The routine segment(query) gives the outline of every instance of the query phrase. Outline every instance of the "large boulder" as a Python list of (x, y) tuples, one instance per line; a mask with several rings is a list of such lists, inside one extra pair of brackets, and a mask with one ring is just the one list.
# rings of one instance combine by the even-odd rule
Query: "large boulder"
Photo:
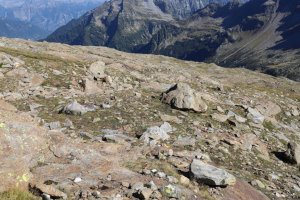
[(80, 84), (83, 89), (84, 92), (89, 95), (92, 94), (96, 94), (102, 92), (102, 88), (101, 90), (97, 85), (97, 83), (92, 80), (85, 78), (87, 79), (82, 80)]
[(288, 142), (288, 148), (286, 152), (285, 153), (285, 157), (287, 161), (293, 164), (295, 164), (300, 165), (300, 145), (294, 142), (290, 142), (289, 144)]
[(190, 170), (191, 173), (195, 180), (201, 183), (212, 186), (221, 186), (234, 185), (236, 181), (235, 177), (227, 172), (227, 171), (218, 168), (208, 164), (200, 160), (194, 159), (191, 165)]
[(100, 78), (105, 75), (105, 64), (104, 62), (99, 60), (99, 61), (96, 62), (91, 64), (90, 68), (89, 69), (91, 73), (92, 73), (94, 77), (99, 78)]
[(66, 105), (60, 112), (67, 114), (76, 115), (81, 115), (85, 114), (88, 110), (86, 107), (80, 104), (75, 100), (73, 100), (70, 104)]
[(162, 102), (168, 104), (177, 109), (184, 110), (190, 110), (196, 112), (205, 112), (208, 108), (204, 101), (202, 99), (200, 93), (199, 93), (195, 91), (188, 85), (184, 83), (178, 83), (166, 92), (162, 94), (162, 99), (161, 97)]

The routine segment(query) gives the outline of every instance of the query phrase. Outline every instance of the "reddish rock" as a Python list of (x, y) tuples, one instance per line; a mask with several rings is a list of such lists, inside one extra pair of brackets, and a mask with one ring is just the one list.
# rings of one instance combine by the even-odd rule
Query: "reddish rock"
[(249, 184), (239, 179), (237, 179), (236, 183), (234, 186), (228, 187), (222, 190), (221, 191), (222, 196), (223, 194), (222, 200), (269, 200), (269, 198), (259, 191), (254, 188)]

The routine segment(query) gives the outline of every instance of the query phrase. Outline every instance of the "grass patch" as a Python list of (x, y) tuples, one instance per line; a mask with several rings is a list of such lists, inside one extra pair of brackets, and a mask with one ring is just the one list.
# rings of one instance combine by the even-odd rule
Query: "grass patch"
[(123, 166), (133, 171), (138, 171), (142, 170), (145, 165), (148, 165), (148, 169), (155, 169), (159, 171), (163, 172), (168, 176), (172, 176), (178, 179), (179, 181), (180, 177), (176, 169), (170, 164), (166, 161), (161, 160), (151, 159), (140, 158), (135, 161), (129, 161), (124, 163)]
[(28, 191), (15, 188), (16, 189), (11, 189), (3, 193), (0, 193), (0, 200), (38, 200), (38, 198), (34, 196)]

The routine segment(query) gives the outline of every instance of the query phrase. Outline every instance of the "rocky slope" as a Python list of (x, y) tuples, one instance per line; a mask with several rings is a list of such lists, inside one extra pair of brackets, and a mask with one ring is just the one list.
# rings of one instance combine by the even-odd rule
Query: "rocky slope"
[(14, 188), (28, 188), (36, 195), (45, 199), (53, 198), (86, 199), (216, 199), (256, 200), (261, 199), (296, 199), (300, 197), (300, 176), (299, 172), (300, 158), (300, 115), (300, 83), (289, 80), (274, 77), (245, 69), (228, 69), (212, 64), (178, 60), (170, 57), (126, 53), (103, 47), (71, 46), (60, 44), (0, 38), (0, 162), (1, 192)]
[[(58, 29), (46, 39), (48, 41), (84, 45), (98, 45), (112, 47), (123, 51), (160, 54), (187, 60), (214, 62), (227, 67), (245, 67), (253, 70), (257, 70), (277, 76), (284, 76), (297, 81), (300, 81), (299, 52), (299, 17), (299, 1), (295, 0), (288, 1), (282, 0), (252, 0), (244, 4), (238, 0), (231, 2), (224, 6), (220, 4), (210, 4), (206, 7), (195, 12), (188, 3), (180, 13), (176, 1), (164, 1), (163, 6), (155, 0), (149, 7), (149, 2), (128, 0), (124, 1), (115, 0), (104, 5), (76, 20)], [(188, 17), (191, 12), (192, 16)]]

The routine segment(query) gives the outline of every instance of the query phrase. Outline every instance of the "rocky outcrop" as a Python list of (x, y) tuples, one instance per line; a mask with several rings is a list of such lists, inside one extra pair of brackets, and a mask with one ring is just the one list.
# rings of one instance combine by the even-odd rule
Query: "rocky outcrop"
[(38, 163), (44, 159), (43, 154), (47, 149), (47, 142), (49, 138), (46, 134), (46, 130), (40, 127), (29, 118), (23, 115), (18, 114), (13, 106), (0, 100), (0, 119), (1, 117), (0, 126), (0, 153), (1, 171), (0, 175), (2, 182), (0, 185), (0, 192), (2, 192), (15, 187), (26, 189), (33, 176), (33, 175), (30, 169), (38, 165)]
[(190, 86), (184, 83), (180, 83), (178, 84), (177, 84), (166, 92), (162, 94), (161, 101), (164, 103), (168, 104), (174, 108), (182, 110), (188, 110), (196, 112), (204, 112), (206, 111), (208, 107), (204, 101), (202, 99), (201, 95), (192, 89), (191, 90)]

